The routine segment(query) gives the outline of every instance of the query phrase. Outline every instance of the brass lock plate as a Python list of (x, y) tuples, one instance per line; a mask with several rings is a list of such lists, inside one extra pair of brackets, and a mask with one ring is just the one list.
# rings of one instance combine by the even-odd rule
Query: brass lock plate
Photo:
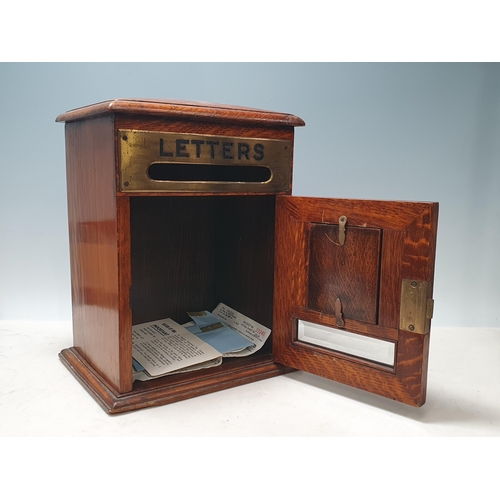
[(430, 321), (433, 315), (434, 300), (432, 298), (432, 283), (423, 281), (407, 279), (402, 279), (400, 319), (400, 329), (420, 334), (427, 334), (430, 330)]

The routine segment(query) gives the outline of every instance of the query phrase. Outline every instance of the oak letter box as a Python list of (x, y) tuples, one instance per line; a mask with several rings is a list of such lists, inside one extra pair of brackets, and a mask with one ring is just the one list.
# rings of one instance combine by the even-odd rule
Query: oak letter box
[[(67, 176), (74, 336), (74, 346), (61, 352), (60, 359), (107, 412), (114, 413), (173, 402), (300, 369), (418, 407), (425, 402), (426, 382), (438, 207), (437, 203), (420, 203), (291, 197), (294, 127), (305, 125), (300, 118), (287, 114), (246, 108), (185, 101), (120, 99), (73, 110), (57, 117), (66, 123)], [(169, 317), (180, 323), (188, 321), (187, 311), (214, 308), (220, 301), (273, 330), (262, 350), (246, 358), (229, 358), (217, 367), (140, 382), (132, 379), (132, 325)]]

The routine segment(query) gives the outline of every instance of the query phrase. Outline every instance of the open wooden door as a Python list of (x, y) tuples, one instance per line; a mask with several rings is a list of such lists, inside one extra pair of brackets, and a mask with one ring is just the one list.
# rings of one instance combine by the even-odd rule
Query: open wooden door
[(438, 203), (425, 203), (330, 199), (277, 196), (273, 344), (273, 356), (277, 362), (415, 406), (421, 406), (425, 402), (430, 323), (433, 304), (432, 298), (438, 210)]

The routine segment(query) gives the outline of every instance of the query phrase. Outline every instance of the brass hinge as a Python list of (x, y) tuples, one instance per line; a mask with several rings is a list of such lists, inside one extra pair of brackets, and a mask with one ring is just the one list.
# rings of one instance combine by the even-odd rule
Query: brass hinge
[(432, 298), (432, 283), (423, 281), (407, 279), (402, 279), (400, 319), (400, 329), (409, 331), (420, 334), (427, 334), (430, 330), (430, 321), (433, 315), (434, 301)]

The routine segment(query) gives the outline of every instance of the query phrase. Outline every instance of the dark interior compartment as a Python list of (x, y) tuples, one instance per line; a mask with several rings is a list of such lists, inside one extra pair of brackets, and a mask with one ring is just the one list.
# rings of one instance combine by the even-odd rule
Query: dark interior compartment
[[(131, 197), (131, 253), (132, 285), (130, 293), (133, 325), (168, 317), (182, 324), (190, 320), (186, 312), (206, 309), (210, 311), (222, 302), (271, 329), (273, 316), (274, 228), (275, 218), (275, 196), (159, 196), (155, 197)], [(270, 339), (262, 351), (271, 352), (271, 343)]]

